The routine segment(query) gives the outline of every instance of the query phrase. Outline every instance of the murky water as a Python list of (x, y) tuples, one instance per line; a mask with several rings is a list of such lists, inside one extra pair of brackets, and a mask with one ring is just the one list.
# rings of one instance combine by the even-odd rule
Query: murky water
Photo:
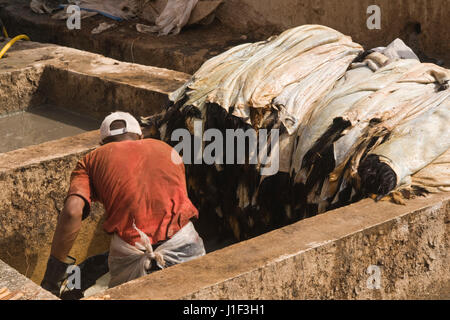
[(0, 137), (2, 137), (0, 145), (0, 153), (2, 153), (37, 144), (79, 134), (88, 131), (98, 129), (100, 125), (100, 121), (53, 106), (44, 106), (36, 107), (21, 113), (0, 117)]

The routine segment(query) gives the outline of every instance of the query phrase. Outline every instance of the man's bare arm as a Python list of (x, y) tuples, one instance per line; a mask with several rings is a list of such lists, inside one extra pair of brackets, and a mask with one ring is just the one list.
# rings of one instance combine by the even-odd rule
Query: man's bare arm
[(80, 229), (82, 220), (83, 209), (85, 205), (85, 201), (80, 196), (72, 195), (67, 198), (63, 209), (58, 219), (57, 225), (53, 239), (51, 253), (52, 256), (63, 262), (65, 261), (76, 239)]

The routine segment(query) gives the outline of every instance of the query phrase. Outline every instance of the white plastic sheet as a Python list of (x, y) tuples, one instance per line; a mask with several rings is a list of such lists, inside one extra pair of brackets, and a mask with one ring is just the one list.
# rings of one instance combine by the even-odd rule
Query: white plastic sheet
[(168, 0), (167, 4), (161, 14), (157, 17), (155, 22), (155, 26), (149, 26), (138, 24), (136, 27), (139, 32), (148, 33), (158, 33), (158, 35), (162, 36), (170, 34), (177, 34), (181, 32), (182, 27), (188, 23), (191, 13), (197, 4), (198, 0)]
[(419, 61), (419, 59), (416, 54), (412, 51), (412, 49), (407, 46), (402, 40), (397, 38), (391, 43), (386, 47), (380, 47), (373, 49), (374, 51), (382, 53), (384, 55), (390, 59), (414, 59), (418, 61)]

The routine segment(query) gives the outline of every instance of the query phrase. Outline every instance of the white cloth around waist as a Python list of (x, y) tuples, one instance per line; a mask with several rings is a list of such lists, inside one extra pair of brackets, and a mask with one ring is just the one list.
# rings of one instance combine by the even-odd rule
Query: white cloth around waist
[(171, 238), (153, 250), (150, 240), (146, 234), (133, 225), (135, 229), (139, 232), (141, 239), (133, 246), (124, 241), (115, 233), (111, 242), (108, 263), (111, 276), (109, 287), (113, 287), (140, 277), (146, 275), (151, 267), (151, 261), (155, 260), (157, 264), (161, 269), (190, 260), (205, 255), (205, 251), (203, 241), (196, 231), (192, 222), (189, 222)]

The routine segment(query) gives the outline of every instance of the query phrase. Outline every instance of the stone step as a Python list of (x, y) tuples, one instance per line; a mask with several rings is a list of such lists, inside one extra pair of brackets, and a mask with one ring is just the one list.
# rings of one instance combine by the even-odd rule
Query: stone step
[(104, 55), (122, 61), (130, 62), (175, 70), (192, 74), (200, 67), (203, 62), (233, 46), (249, 41), (246, 37), (231, 31), (216, 19), (211, 25), (203, 26), (193, 26), (183, 29), (179, 35), (161, 36), (138, 33), (135, 27), (138, 20), (119, 22), (116, 28), (95, 35), (90, 32), (102, 22), (115, 22), (110, 19), (99, 15), (81, 20), (81, 30), (68, 30), (65, 20), (52, 20), (49, 15), (40, 15), (32, 12), (28, 5), (29, 1), (20, 0), (12, 4), (5, 4), (0, 9), (0, 16), (7, 28), (10, 35), (27, 34), (33, 41), (53, 43)]

